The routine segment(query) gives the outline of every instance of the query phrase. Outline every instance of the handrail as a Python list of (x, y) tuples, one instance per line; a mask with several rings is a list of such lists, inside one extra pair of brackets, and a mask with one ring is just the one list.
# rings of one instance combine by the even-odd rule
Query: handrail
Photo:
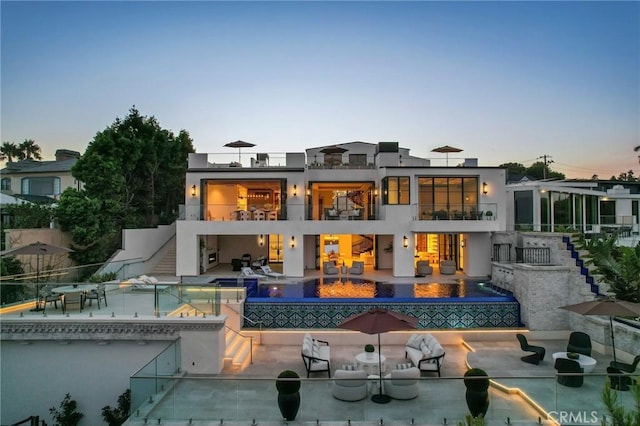
[(253, 350), (253, 337), (251, 336), (246, 336), (241, 333), (240, 332), (233, 329), (225, 324), (225, 328), (229, 330), (244, 339), (248, 338), (250, 341), (250, 363), (253, 364), (253, 356), (252, 358)]
[(246, 316), (235, 309), (230, 305), (226, 305), (228, 309), (235, 313), (236, 314), (242, 319), (250, 323), (255, 326), (256, 325), (260, 326), (259, 327), (259, 332), (263, 331), (262, 330), (262, 326), (263, 322), (261, 321), (255, 321), (250, 318), (246, 317)]

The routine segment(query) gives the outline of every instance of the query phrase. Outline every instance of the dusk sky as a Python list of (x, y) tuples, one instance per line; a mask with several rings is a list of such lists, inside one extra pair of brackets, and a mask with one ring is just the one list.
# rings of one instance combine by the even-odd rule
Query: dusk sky
[(1, 140), (17, 143), (34, 138), (49, 161), (60, 147), (84, 152), (92, 138), (135, 105), (143, 115), (155, 116), (164, 129), (189, 131), (197, 152), (229, 153), (223, 144), (240, 139), (257, 144), (250, 152), (301, 152), (306, 148), (353, 141), (397, 141), (417, 157), (443, 158), (430, 150), (448, 144), (465, 150), (449, 157), (478, 158), (480, 166), (496, 166), (505, 162), (534, 163), (542, 155), (553, 156), (552, 168), (571, 177), (609, 177), (631, 169), (640, 176), (640, 166), (633, 148), (640, 144), (640, 2), (268, 2), (17, 2), (1, 1)]

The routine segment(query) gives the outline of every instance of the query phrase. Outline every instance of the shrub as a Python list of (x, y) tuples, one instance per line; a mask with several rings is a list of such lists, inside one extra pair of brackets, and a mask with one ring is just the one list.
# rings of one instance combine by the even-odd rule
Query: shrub
[(77, 411), (77, 402), (71, 399), (70, 395), (68, 392), (60, 404), (59, 408), (51, 407), (49, 411), (54, 421), (54, 426), (77, 426), (84, 414)]
[(370, 353), (375, 352), (375, 347), (371, 344), (366, 344), (364, 347), (365, 352), (369, 352)]
[[(300, 380), (276, 380), (276, 387), (279, 393), (286, 394), (292, 394), (298, 392), (300, 388), (301, 384)], [(278, 376), (278, 378), (286, 379), (290, 379), (299, 378), (299, 376), (296, 372), (289, 370), (283, 370)]]
[(102, 408), (102, 416), (105, 422), (110, 426), (120, 426), (126, 421), (129, 416), (130, 407), (131, 403), (131, 392), (129, 388), (125, 392), (118, 397), (118, 405), (115, 409), (110, 406), (106, 406)]
[[(464, 379), (465, 386), (468, 390), (477, 391), (486, 391), (489, 386), (489, 379)], [(464, 377), (477, 377), (488, 376), (484, 370), (477, 368), (473, 368), (464, 373)]]

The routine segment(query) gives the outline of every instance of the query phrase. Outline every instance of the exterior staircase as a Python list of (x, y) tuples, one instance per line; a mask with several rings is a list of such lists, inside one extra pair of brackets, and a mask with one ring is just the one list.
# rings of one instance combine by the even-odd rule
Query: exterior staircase
[(580, 275), (584, 277), (584, 282), (590, 286), (590, 291), (596, 295), (600, 294), (600, 290), (595, 278), (591, 273), (589, 269), (585, 264), (584, 260), (580, 256), (580, 251), (576, 249), (575, 244), (571, 237), (566, 235), (562, 237), (562, 240), (570, 254), (570, 256), (574, 261), (575, 266), (579, 268)]
[(226, 340), (226, 349), (224, 359), (223, 369), (233, 372), (241, 371), (248, 367), (252, 361), (251, 347), (252, 343), (250, 338), (243, 336), (239, 333), (227, 327), (225, 338)]
[(156, 276), (176, 276), (176, 237), (174, 236), (167, 244), (167, 250), (164, 256), (160, 262), (156, 266), (151, 273), (151, 275)]

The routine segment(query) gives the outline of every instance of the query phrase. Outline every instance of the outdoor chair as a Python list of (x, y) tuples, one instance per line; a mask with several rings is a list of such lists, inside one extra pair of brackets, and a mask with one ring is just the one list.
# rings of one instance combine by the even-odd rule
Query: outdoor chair
[[(565, 386), (572, 387), (581, 387), (584, 381), (584, 377), (583, 375), (584, 371), (577, 361), (564, 358), (557, 358), (555, 362), (555, 368), (559, 374), (557, 376), (557, 382)], [(572, 375), (563, 375), (563, 373), (567, 373)]]
[(416, 367), (410, 367), (412, 368), (400, 369), (395, 369), (385, 376), (384, 379), (383, 386), (385, 394), (394, 399), (405, 400), (416, 398), (419, 393), (419, 386), (418, 382), (420, 378), (421, 374), (420, 370)]
[(529, 344), (526, 338), (523, 334), (518, 333), (516, 336), (520, 343), (521, 349), (526, 352), (534, 352), (531, 354), (521, 357), (522, 361), (533, 364), (538, 364), (544, 359), (545, 353), (545, 348), (540, 346), (534, 346)]
[(456, 272), (456, 266), (455, 261), (451, 260), (442, 260), (440, 263), (440, 274), (447, 275), (454, 275)]
[(303, 342), (301, 354), (307, 373), (307, 378), (309, 378), (310, 373), (327, 372), (329, 378), (331, 377), (330, 360), (330, 347), (328, 342), (312, 338), (310, 334), (306, 333), (303, 338)]
[(611, 389), (622, 391), (628, 391), (631, 386), (635, 384), (635, 379), (626, 374), (620, 370), (616, 368), (609, 366), (607, 369), (607, 374), (610, 381), (610, 385)]
[(46, 304), (54, 303), (55, 310), (57, 307), (57, 301), (61, 301), (62, 305), (61, 294), (55, 294), (52, 292), (53, 286), (46, 286), (41, 289), (39, 297), (44, 309), (46, 312)]
[(261, 278), (265, 279), (268, 277), (260, 274), (256, 274), (250, 267), (242, 267), (241, 270), (241, 275), (242, 277)]
[(279, 279), (277, 278), (286, 278), (285, 274), (274, 271), (267, 265), (263, 265), (265, 266), (261, 266), (261, 269), (264, 274), (268, 277)]
[(85, 294), (85, 302), (88, 300), (91, 307), (92, 300), (97, 300), (98, 308), (100, 310), (100, 299), (104, 299), (105, 306), (108, 306), (106, 298), (106, 285), (103, 283), (98, 284), (97, 288), (92, 290)]
[(351, 268), (349, 269), (349, 273), (359, 275), (363, 274), (364, 270), (364, 262), (362, 261), (353, 261)]
[(240, 271), (242, 266), (242, 260), (238, 258), (234, 258), (231, 260), (232, 270), (233, 271)]
[(367, 397), (367, 372), (363, 370), (351, 370), (337, 369), (334, 374), (334, 381), (332, 385), (332, 395), (337, 399), (345, 401), (358, 401)]
[(258, 269), (262, 267), (263, 266), (267, 265), (268, 261), (267, 257), (263, 255), (263, 256), (258, 257), (256, 260), (251, 262), (251, 267), (255, 269)]
[(640, 362), (640, 355), (637, 355), (631, 364), (624, 363), (619, 361), (611, 361), (610, 366), (611, 367), (624, 372), (630, 373), (634, 373), (637, 367)]
[(567, 352), (573, 352), (585, 355), (590, 357), (592, 348), (591, 341), (589, 335), (583, 332), (575, 331), (570, 334), (569, 341), (567, 347)]
[(78, 309), (81, 313), (83, 308), (84, 302), (84, 293), (81, 291), (75, 291), (71, 292), (68, 292), (64, 294), (62, 306), (63, 310), (63, 313), (67, 313), (70, 309)]
[(252, 258), (251, 254), (246, 253), (241, 256), (241, 262), (243, 267), (249, 267), (251, 266)]
[(428, 260), (420, 260), (416, 262), (416, 274), (419, 275), (431, 275), (433, 272), (433, 267), (431, 266), (430, 265)]
[(323, 266), (323, 270), (324, 274), (332, 275), (337, 274), (338, 274), (339, 270), (338, 269), (332, 261), (328, 261), (330, 262), (324, 262)]

